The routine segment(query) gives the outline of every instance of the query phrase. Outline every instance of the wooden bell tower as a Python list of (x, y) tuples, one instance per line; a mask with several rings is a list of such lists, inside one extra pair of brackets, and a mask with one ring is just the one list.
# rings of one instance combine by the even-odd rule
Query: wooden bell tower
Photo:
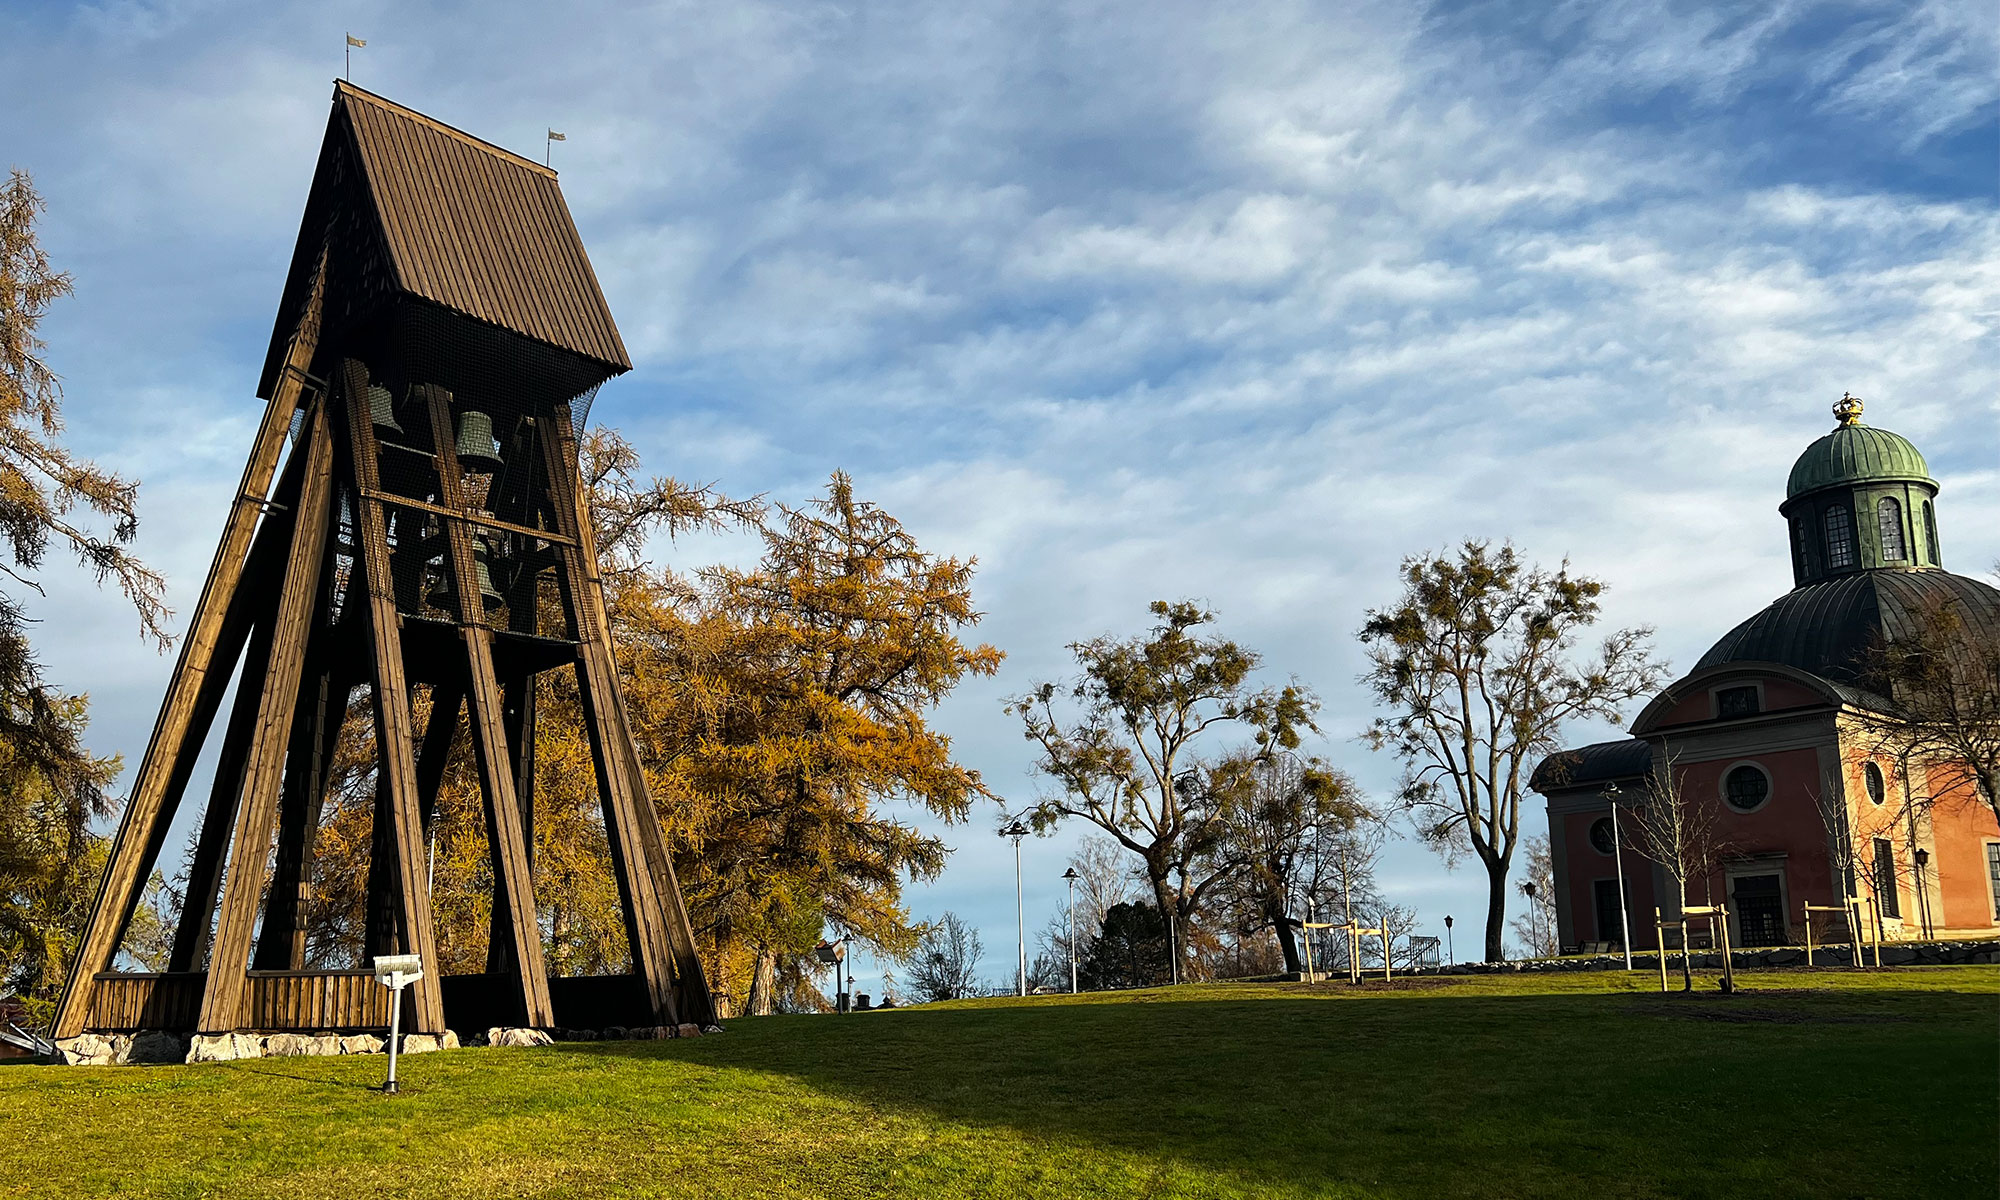
[[(427, 973), (406, 1000), (405, 1027), (420, 1033), (503, 1025), (593, 1027), (712, 1022), (712, 1006), (664, 837), (638, 762), (616, 676), (586, 500), (579, 486), (576, 434), (599, 384), (631, 366), (552, 171), (343, 82), (339, 84), (258, 393), (268, 406), (131, 795), (56, 1021), (57, 1038), (89, 1031), (361, 1030), (387, 1026), (386, 996), (360, 962), (345, 970), (305, 970), (305, 905), (335, 739), (355, 688), (371, 694), (377, 763), (364, 954), (421, 954)], [(536, 677), (551, 670), (574, 671), (623, 909), (631, 966), (628, 975), (551, 979), (545, 969), (532, 873)], [(470, 729), (494, 877), (491, 940), (484, 974), (439, 977), (426, 872), (426, 836), (463, 711)], [(237, 680), (167, 972), (116, 973), (112, 962), (233, 678)]]

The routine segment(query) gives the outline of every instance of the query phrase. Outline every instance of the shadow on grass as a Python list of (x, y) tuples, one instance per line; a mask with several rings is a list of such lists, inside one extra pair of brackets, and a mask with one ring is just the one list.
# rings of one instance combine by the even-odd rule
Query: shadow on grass
[(327, 1090), (345, 1093), (354, 1091), (377, 1092), (381, 1091), (380, 1085), (316, 1074), (302, 1073), (296, 1069), (288, 1070), (273, 1064), (287, 1061), (283, 1059), (234, 1060), (216, 1065), (222, 1070), (274, 1079), (290, 1080), (317, 1090)]
[[(1988, 1145), (2000, 1111), (1990, 1080), (1996, 1049), (1996, 997), (1936, 989), (1745, 994), (1627, 992), (1539, 995), (1350, 993), (1337, 999), (1293, 990), (1275, 995), (1128, 1003), (1038, 1001), (979, 1007), (919, 1008), (848, 1016), (738, 1019), (727, 1034), (695, 1041), (564, 1046), (565, 1054), (638, 1056), (788, 1075), (825, 1094), (924, 1119), (1114, 1150), (1237, 1177), (1254, 1188), (1312, 1192), (1350, 1187), (1420, 1195), (1721, 1195), (1760, 1189), (1773, 1194), (1995, 1195), (1995, 1162), (1965, 1147)], [(1897, 1138), (1856, 1140), (1838, 1133), (1896, 1111)]]

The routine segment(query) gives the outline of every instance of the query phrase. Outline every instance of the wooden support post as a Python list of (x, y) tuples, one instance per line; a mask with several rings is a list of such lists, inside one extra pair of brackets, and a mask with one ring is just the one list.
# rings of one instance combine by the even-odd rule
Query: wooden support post
[(298, 513), (275, 618), (273, 643), (267, 669), (261, 680), (243, 679), (242, 687), (256, 686), (260, 701), (236, 810), (233, 869), (228, 872), (198, 1027), (205, 1032), (225, 1032), (241, 1026), (249, 950), (265, 879), (266, 861), (277, 814), (280, 777), (292, 724), (328, 528), (332, 467), (331, 439), (324, 403), (311, 407), (302, 451), (307, 455)]
[(533, 831), (537, 686), (535, 674), (523, 672), (503, 683), (503, 718), (514, 775), (520, 823), (526, 835), (530, 869), (534, 860)]
[(53, 1026), (55, 1038), (73, 1037), (84, 1029), (97, 974), (109, 967), (144, 885), (155, 864), (207, 725), (204, 717), (195, 728), (205, 698), (211, 718), (234, 657), (221, 668), (222, 682), (210, 679), (223, 643), (224, 626), (293, 414), (304, 396), (307, 371), (317, 346), (327, 263), (322, 254), (308, 299), (266, 409), (191, 623), (183, 637), (181, 652), (139, 768), (93, 904), (91, 917), (80, 937)]
[(1850, 936), (1851, 952), (1851, 966), (1860, 971), (1866, 968), (1864, 949), (1864, 936), (1860, 897), (1850, 894), (1846, 899), (1847, 912), (1846, 917)]
[(430, 713), (416, 761), (420, 820), (428, 843), (435, 818), (436, 803), (449, 762), (465, 694), (463, 680), (452, 679), (432, 687)]
[(395, 908), (406, 951), (421, 957), (426, 976), (408, 988), (411, 1032), (442, 1033), (444, 1026), (431, 906), (424, 885), (423, 835), (418, 802), (410, 706), (387, 542), (386, 515), (379, 493), (379, 458), (366, 396), (369, 378), (366, 366), (350, 358), (343, 365), (338, 407), (344, 412), (347, 436), (345, 446), (357, 490), (354, 500), (354, 533), (360, 549), (355, 572), (365, 591), (374, 675), (373, 702), (381, 784), (377, 803), (386, 798), (394, 859)]
[[(680, 1019), (706, 1025), (715, 1022), (713, 1003), (671, 856), (638, 755), (627, 704), (613, 674), (611, 693), (616, 721), (615, 743), (621, 753), (639, 809), (639, 826), (654, 879), (654, 892), (660, 897), (681, 1000)], [(580, 589), (601, 637), (605, 659), (615, 665), (607, 601), (597, 566), (597, 553), (588, 502), (574, 468), (579, 459), (573, 433), (566, 422), (557, 421), (556, 438), (574, 502), (575, 536), (589, 575)]]
[(1725, 988), (1733, 993), (1735, 989), (1733, 975), (1733, 949), (1729, 931), (1729, 915), (1726, 905), (1716, 905), (1716, 915), (1713, 919), (1713, 923), (1720, 931), (1720, 939), (1722, 947), (1722, 963)]
[(650, 822), (657, 835), (657, 815), (642, 792), (635, 796), (627, 757), (630, 739), (618, 717), (617, 683), (594, 556), (584, 553), (587, 501), (580, 493), (576, 472), (576, 449), (565, 416), (557, 412), (538, 422), (551, 496), (551, 514), (561, 535), (562, 584), (580, 644), (577, 672), (584, 721), (605, 807), (607, 833), (623, 901), (634, 971), (642, 978), (653, 1010), (671, 1024), (680, 1021), (673, 976), (675, 958), (644, 824)]
[(1659, 965), (1661, 988), (1663, 994), (1668, 991), (1668, 984), (1666, 960), (1666, 949), (1664, 943), (1664, 932), (1666, 924), (1663, 919), (1662, 908), (1655, 906), (1655, 917), (1656, 939), (1659, 946)]
[[(445, 524), (450, 551), (447, 558), (467, 665), (467, 697), (494, 872), (494, 922), (498, 930), (504, 917), (509, 958), (519, 984), (526, 1025), (553, 1028), (554, 1020), (526, 846), (514, 784), (513, 764), (502, 720), (503, 703), (492, 657), (493, 634), (485, 622), (473, 544), (462, 519), (447, 518)], [(427, 387), (425, 394), (439, 461), (441, 495), (446, 506), (462, 511), (466, 504), (450, 415), (450, 396), (441, 389)]]
[[(262, 519), (246, 559), (240, 585), (231, 599), (209, 680), (216, 694), (212, 705), (198, 721), (190, 724), (187, 760), (191, 767), (235, 666), (241, 660), (236, 696), (225, 730), (201, 827), (197, 834), (167, 970), (177, 973), (201, 970), (207, 951), (246, 760), (272, 644), (272, 617), (267, 611), (257, 618), (264, 601), (282, 586), (289, 548), (294, 537), (306, 455), (294, 452), (284, 468), (271, 499), (273, 511)], [(177, 802), (186, 783), (184, 776), (172, 794)]]
[(264, 922), (253, 961), (253, 970), (304, 970), (306, 945), (303, 915), (308, 902), (317, 834), (323, 815), (331, 764), (346, 711), (350, 676), (343, 670), (338, 676), (328, 662), (330, 630), (322, 629), (319, 636), (318, 665), (305, 679), (306, 692), (300, 697), (286, 769), (279, 821), (279, 849)]

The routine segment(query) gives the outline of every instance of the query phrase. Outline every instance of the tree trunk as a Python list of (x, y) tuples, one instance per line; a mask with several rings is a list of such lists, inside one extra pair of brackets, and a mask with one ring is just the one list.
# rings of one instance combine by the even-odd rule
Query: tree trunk
[(1153, 888), (1159, 913), (1166, 926), (1169, 958), (1170, 981), (1176, 983), (1180, 980), (1181, 953), (1176, 898), (1173, 894), (1169, 879), (1164, 872), (1155, 875), (1149, 863), (1148, 878)]
[(1281, 905), (1272, 904), (1266, 907), (1265, 915), (1271, 920), (1279, 941), (1286, 973), (1301, 973), (1304, 969), (1294, 929), (1289, 923)]
[(775, 1010), (775, 952), (761, 945), (757, 951), (748, 998), (745, 1007), (746, 1016), (771, 1015)]
[(1489, 904), (1485, 929), (1485, 962), (1504, 962), (1503, 940), (1506, 903), (1507, 863), (1486, 863), (1489, 876)]

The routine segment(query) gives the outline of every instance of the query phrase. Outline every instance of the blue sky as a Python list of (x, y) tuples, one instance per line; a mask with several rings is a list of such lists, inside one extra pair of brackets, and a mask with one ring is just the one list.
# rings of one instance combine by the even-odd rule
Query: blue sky
[[(1786, 470), (1844, 389), (1868, 399), (1868, 419), (1917, 440), (1939, 479), (1947, 565), (1978, 574), (2000, 558), (2000, 217), (1996, 217), (1995, 19), (1988, 3), (1137, 4), (329, 4), (119, 3), (71, 6), (9, 2), (0, 54), (0, 159), (31, 170), (50, 203), (45, 243), (78, 286), (44, 324), (77, 447), (146, 481), (141, 551), (170, 574), (181, 613), (192, 607), (258, 411), (251, 394), (348, 31), (362, 38), (354, 81), (527, 155), (560, 129), (555, 165), (638, 367), (600, 393), (594, 415), (627, 431), (653, 470), (796, 501), (841, 468), (938, 551), (980, 558), (981, 633), (1011, 655), (1000, 678), (966, 687), (937, 716), (966, 759), (1015, 800), (1039, 787), (1000, 699), (1064, 671), (1065, 641), (1142, 628), (1147, 600), (1192, 595), (1221, 613), (1222, 627), (1325, 696), (1326, 752), (1385, 795), (1396, 770), (1352, 740), (1369, 716), (1353, 634), (1368, 607), (1391, 600), (1397, 559), (1468, 536), (1501, 537), (1609, 580), (1609, 622), (1650, 624), (1677, 667), (1790, 585), (1777, 504)], [(94, 745), (137, 761), (170, 663), (142, 649), (121, 601), (61, 569), (34, 610), (53, 677), (94, 697)], [(959, 848), (944, 879), (909, 896), (918, 916), (955, 909), (984, 930), (991, 977), (1011, 969), (1011, 858), (986, 812), (948, 835)], [(1383, 870), (1387, 892), (1432, 923), (1481, 911), (1480, 876), (1404, 844)], [(1058, 907), (1067, 835), (1027, 845), (1030, 927)], [(742, 552), (740, 543), (700, 541), (661, 549), (688, 566)]]

